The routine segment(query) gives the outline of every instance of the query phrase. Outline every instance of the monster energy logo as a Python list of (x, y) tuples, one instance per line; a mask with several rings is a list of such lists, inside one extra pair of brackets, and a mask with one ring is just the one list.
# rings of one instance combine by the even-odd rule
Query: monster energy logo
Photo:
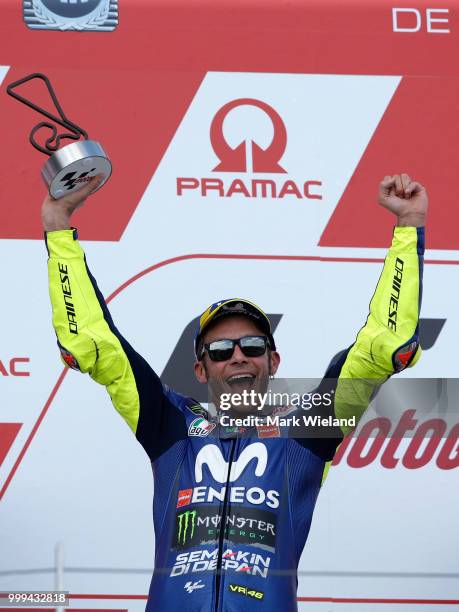
[[(187, 539), (188, 534), (191, 542), (194, 534), (195, 528), (195, 524), (197, 513), (196, 511), (187, 511), (177, 515), (178, 525), (178, 530), (177, 539), (178, 543), (184, 545)], [(187, 532), (190, 528), (190, 533)]]
[[(274, 551), (276, 543), (277, 521), (276, 515), (269, 511), (256, 508), (248, 508), (235, 505), (230, 513), (226, 515), (224, 522), (225, 539), (236, 544), (243, 544), (252, 546), (261, 546), (266, 549)], [(175, 549), (188, 548), (195, 545), (218, 540), (222, 525), (222, 516), (219, 506), (206, 505), (196, 509), (177, 511), (171, 546)]]

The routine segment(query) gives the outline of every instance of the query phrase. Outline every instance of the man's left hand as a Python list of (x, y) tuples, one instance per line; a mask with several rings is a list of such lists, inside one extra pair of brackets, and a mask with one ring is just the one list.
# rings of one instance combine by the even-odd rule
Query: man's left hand
[(421, 227), (425, 225), (428, 205), (428, 198), (426, 190), (420, 183), (414, 181), (406, 174), (399, 174), (401, 175), (385, 176), (379, 187), (379, 203), (392, 212), (397, 215), (397, 226), (408, 226)]

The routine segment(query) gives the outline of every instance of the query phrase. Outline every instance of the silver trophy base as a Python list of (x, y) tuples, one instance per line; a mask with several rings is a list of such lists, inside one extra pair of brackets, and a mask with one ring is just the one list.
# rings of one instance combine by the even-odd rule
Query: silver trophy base
[(111, 176), (112, 165), (99, 142), (88, 140), (83, 140), (65, 146), (52, 154), (42, 169), (42, 176), (52, 197), (58, 199), (67, 194), (75, 192), (82, 188), (91, 178), (99, 174), (103, 175), (103, 180), (94, 191), (100, 189)]

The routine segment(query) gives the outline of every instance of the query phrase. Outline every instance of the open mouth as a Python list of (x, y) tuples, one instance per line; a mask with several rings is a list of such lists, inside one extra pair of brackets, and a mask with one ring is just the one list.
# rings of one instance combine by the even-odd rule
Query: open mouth
[(246, 373), (244, 374), (238, 374), (228, 377), (226, 381), (232, 389), (249, 389), (253, 387), (256, 379), (256, 375)]

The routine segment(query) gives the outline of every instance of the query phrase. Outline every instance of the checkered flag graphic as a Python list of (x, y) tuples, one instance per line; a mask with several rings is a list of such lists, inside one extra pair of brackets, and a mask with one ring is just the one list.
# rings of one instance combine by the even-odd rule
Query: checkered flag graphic
[(91, 173), (97, 169), (93, 167), (90, 171), (82, 172), (78, 177), (76, 172), (69, 172), (62, 178), (60, 182), (64, 183), (64, 187), (68, 190), (72, 190), (76, 183), (82, 182), (85, 177), (88, 177), (84, 182), (86, 182), (92, 178), (87, 176)]

